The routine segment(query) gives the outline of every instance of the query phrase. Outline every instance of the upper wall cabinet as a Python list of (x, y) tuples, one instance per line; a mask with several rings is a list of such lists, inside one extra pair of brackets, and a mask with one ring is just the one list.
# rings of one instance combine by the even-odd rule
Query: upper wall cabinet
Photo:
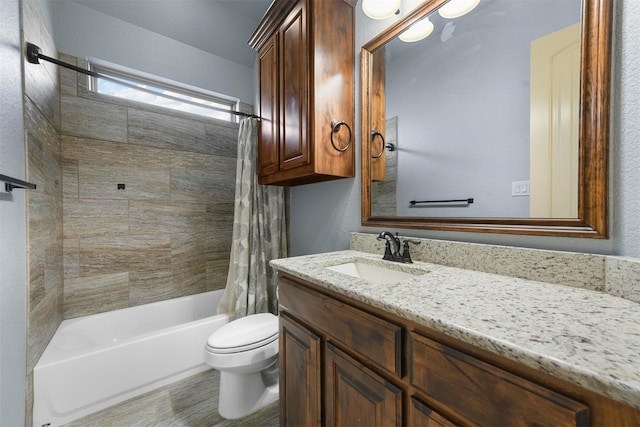
[(292, 186), (355, 176), (354, 111), (354, 12), (355, 0), (275, 0), (249, 41), (250, 46), (259, 52), (259, 85), (260, 125), (258, 159), (259, 184)]

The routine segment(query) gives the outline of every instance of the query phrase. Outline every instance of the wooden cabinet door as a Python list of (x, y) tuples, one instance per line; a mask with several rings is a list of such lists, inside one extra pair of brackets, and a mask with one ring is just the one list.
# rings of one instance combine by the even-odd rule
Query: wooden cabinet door
[(259, 101), (260, 105), (260, 129), (258, 151), (258, 176), (264, 176), (278, 172), (279, 162), (278, 126), (279, 120), (278, 93), (279, 84), (278, 73), (278, 32), (268, 40), (259, 52), (259, 89), (260, 97)]
[(282, 313), (280, 319), (279, 351), (280, 395), (281, 426), (321, 426), (321, 341), (319, 337), (301, 326)]
[(589, 407), (582, 403), (461, 352), (424, 336), (412, 333), (410, 344), (410, 380), (413, 385), (430, 397), (479, 426), (493, 426), (528, 427), (532, 426), (575, 427), (587, 427), (590, 423)]
[(413, 427), (456, 427), (456, 425), (443, 417), (425, 404), (414, 397), (412, 397), (409, 409), (409, 425)]
[(324, 374), (325, 396), (325, 426), (376, 427), (402, 426), (402, 390), (364, 366), (351, 358), (331, 344), (327, 344), (325, 352), (325, 369)]
[(307, 37), (306, 0), (301, 0), (291, 11), (280, 28), (280, 115), (280, 170), (282, 171), (310, 164), (310, 150), (308, 146), (309, 70), (309, 49)]

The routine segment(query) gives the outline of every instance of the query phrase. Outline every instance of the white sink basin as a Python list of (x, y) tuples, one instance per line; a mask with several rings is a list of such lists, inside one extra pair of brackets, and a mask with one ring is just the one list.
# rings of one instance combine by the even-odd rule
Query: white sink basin
[(327, 267), (330, 270), (369, 281), (373, 283), (384, 284), (389, 284), (396, 283), (427, 273), (426, 271), (418, 269), (411, 269), (407, 271), (402, 271), (388, 268), (379, 265), (358, 261), (352, 261), (345, 263)]

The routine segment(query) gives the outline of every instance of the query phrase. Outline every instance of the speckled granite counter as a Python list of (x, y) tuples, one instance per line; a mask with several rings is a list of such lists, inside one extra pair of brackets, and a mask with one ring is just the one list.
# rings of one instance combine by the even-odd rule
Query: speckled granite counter
[[(640, 304), (600, 292), (421, 262), (407, 265), (382, 261), (380, 255), (350, 250), (270, 261), (275, 270), (289, 273), (310, 282), (431, 328), (463, 341), (640, 409)], [(426, 273), (395, 284), (379, 285), (324, 268), (357, 259), (367, 260), (371, 263), (384, 265), (394, 269), (421, 269)]]

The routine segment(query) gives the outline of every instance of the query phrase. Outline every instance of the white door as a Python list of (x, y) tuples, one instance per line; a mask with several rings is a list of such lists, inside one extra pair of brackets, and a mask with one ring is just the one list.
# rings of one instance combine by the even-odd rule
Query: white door
[(536, 218), (577, 218), (578, 198), (579, 109), (580, 81), (580, 39), (581, 27), (579, 23), (531, 41), (530, 150), (530, 216)]

